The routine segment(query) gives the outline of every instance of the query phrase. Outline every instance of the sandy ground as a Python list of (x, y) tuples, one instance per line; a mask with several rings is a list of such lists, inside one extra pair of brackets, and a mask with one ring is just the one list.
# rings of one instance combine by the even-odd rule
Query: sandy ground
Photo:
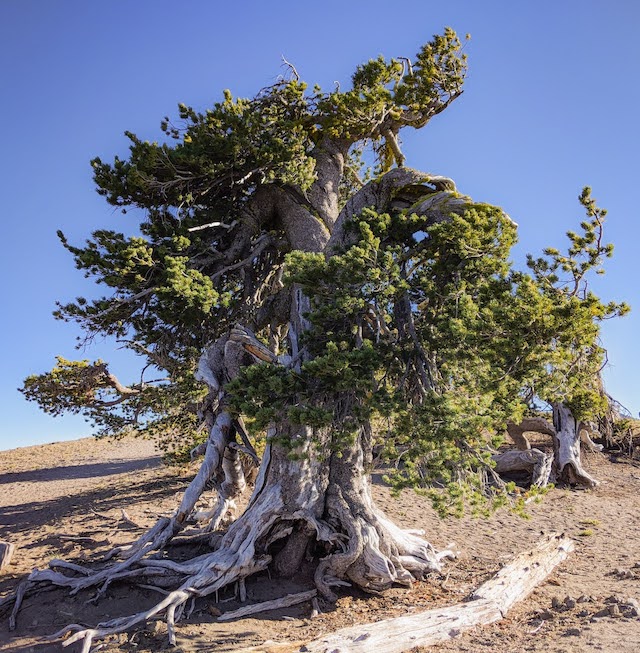
[[(552, 490), (542, 504), (532, 506), (529, 521), (501, 511), (488, 520), (458, 519), (439, 521), (426, 501), (408, 491), (395, 500), (381, 484), (374, 486), (378, 503), (403, 526), (424, 529), (437, 549), (455, 541), (462, 553), (442, 574), (408, 589), (396, 588), (378, 597), (345, 591), (335, 607), (321, 604), (324, 613), (311, 621), (307, 604), (228, 623), (218, 623), (215, 614), (239, 607), (232, 593), (198, 602), (190, 619), (177, 625), (178, 645), (173, 651), (234, 651), (244, 647), (261, 646), (266, 640), (303, 642), (345, 626), (411, 613), (459, 601), (518, 553), (532, 546), (544, 532), (560, 531), (576, 541), (575, 553), (526, 600), (516, 606), (502, 622), (471, 631), (436, 649), (449, 652), (540, 652), (613, 651), (623, 653), (640, 652), (640, 467), (638, 463), (602, 454), (587, 454), (586, 467), (603, 482), (595, 491)], [(0, 593), (6, 594), (34, 567), (43, 567), (51, 557), (87, 563), (115, 544), (131, 541), (161, 515), (171, 513), (194, 470), (165, 468), (150, 442), (129, 440), (112, 443), (85, 439), (77, 441), (17, 449), (0, 453), (0, 539), (15, 543), (16, 549), (11, 566), (0, 575)], [(0, 617), (0, 651), (11, 653), (80, 650), (77, 644), (69, 648), (42, 639), (69, 623), (95, 624), (108, 618), (139, 611), (158, 601), (157, 593), (114, 584), (97, 605), (89, 601), (90, 592), (71, 597), (63, 589), (48, 590), (25, 600), (15, 632), (8, 632), (7, 615)], [(155, 651), (167, 649), (166, 628), (159, 623), (107, 642), (106, 651)], [(288, 581), (271, 580), (265, 575), (248, 580), (248, 602), (265, 600), (312, 587), (307, 576)], [(122, 508), (131, 522), (122, 518)]]

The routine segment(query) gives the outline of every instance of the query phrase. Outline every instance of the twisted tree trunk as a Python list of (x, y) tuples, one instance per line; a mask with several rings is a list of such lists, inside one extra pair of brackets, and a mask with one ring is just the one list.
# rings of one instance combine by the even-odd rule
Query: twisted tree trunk
[(576, 420), (568, 407), (564, 404), (553, 404), (553, 420), (555, 432), (553, 436), (554, 458), (554, 473), (557, 480), (573, 484), (578, 484), (590, 488), (596, 487), (599, 483), (583, 468), (581, 460), (581, 432), (580, 423)]
[[(12, 626), (23, 596), (45, 582), (71, 588), (72, 593), (95, 586), (101, 596), (112, 581), (136, 577), (151, 585), (177, 587), (150, 610), (104, 622), (92, 630), (72, 624), (56, 635), (71, 635), (63, 644), (83, 640), (83, 652), (88, 652), (93, 641), (123, 631), (160, 614), (167, 620), (170, 642), (175, 644), (175, 625), (189, 600), (204, 596), (237, 582), (242, 597), (245, 578), (270, 566), (278, 573), (289, 575), (299, 570), (307, 551), (323, 552), (315, 573), (316, 588), (327, 598), (334, 599), (333, 587), (352, 583), (365, 590), (377, 591), (398, 583), (406, 585), (441, 567), (441, 560), (452, 552), (437, 553), (419, 534), (401, 531), (373, 503), (365, 462), (371, 458), (371, 443), (366, 426), (350, 445), (334, 443), (332, 429), (295, 426), (285, 421), (270, 426), (267, 445), (248, 507), (223, 536), (210, 539), (213, 551), (185, 563), (148, 557), (149, 553), (163, 547), (184, 527), (207, 483), (214, 479), (220, 496), (217, 507), (207, 517), (210, 529), (215, 529), (244, 485), (231, 449), (245, 446), (235, 440), (244, 430), (225, 408), (225, 384), (239, 374), (243, 366), (260, 361), (298, 366), (310, 357), (300, 340), (308, 325), (305, 318), (310, 303), (299, 287), (292, 287), (288, 325), (289, 352), (281, 358), (256, 339), (250, 330), (238, 326), (203, 352), (197, 377), (208, 384), (211, 430), (200, 471), (187, 489), (179, 508), (171, 518), (164, 518), (128, 549), (112, 552), (125, 559), (97, 571), (81, 570), (78, 566), (55, 560), (51, 569), (33, 572), (16, 595)], [(339, 148), (325, 149), (317, 179), (323, 190), (314, 187), (308, 197), (318, 205), (308, 208), (287, 191), (275, 187), (259, 194), (251, 212), (252, 225), (280, 223), (293, 249), (330, 254), (349, 242), (344, 223), (368, 206), (384, 210), (414, 202), (414, 195), (404, 201), (401, 190), (408, 185), (428, 183), (432, 197), (417, 209), (438, 219), (463, 202), (450, 181), (405, 169), (396, 169), (357, 192), (338, 215), (337, 192), (343, 154)], [(277, 442), (282, 438), (294, 443), (295, 455)]]
[[(58, 636), (70, 635), (64, 645), (83, 640), (83, 653), (88, 652), (93, 641), (128, 629), (160, 614), (167, 620), (170, 642), (175, 644), (175, 625), (190, 600), (209, 595), (235, 582), (243, 598), (245, 578), (269, 567), (283, 576), (297, 573), (309, 552), (316, 557), (315, 585), (320, 593), (333, 600), (335, 587), (351, 583), (367, 591), (378, 591), (395, 584), (407, 585), (440, 568), (449, 551), (438, 552), (418, 533), (401, 531), (373, 503), (367, 470), (373, 449), (366, 424), (351, 442), (337, 441), (331, 429), (295, 425), (284, 420), (269, 426), (265, 450), (251, 499), (245, 511), (222, 536), (211, 536), (246, 485), (238, 461), (238, 450), (252, 451), (240, 420), (232, 416), (226, 406), (225, 386), (246, 366), (260, 361), (290, 366), (296, 370), (311, 357), (303, 344), (310, 304), (300, 287), (292, 287), (289, 300), (278, 305), (289, 313), (254, 317), (259, 324), (287, 324), (288, 352), (280, 356), (260, 342), (249, 329), (238, 325), (210, 346), (202, 355), (196, 376), (209, 386), (208, 417), (210, 433), (201, 467), (172, 518), (164, 518), (129, 548), (112, 552), (124, 559), (96, 571), (54, 560), (48, 570), (34, 571), (16, 592), (12, 627), (23, 597), (44, 582), (70, 588), (73, 593), (95, 586), (100, 597), (114, 580), (141, 579), (147, 585), (176, 588), (148, 611), (107, 621), (92, 629), (70, 624)], [(338, 215), (337, 191), (345, 154), (338, 147), (323, 150), (317, 184), (304, 201), (294, 192), (275, 187), (264, 188), (246, 210), (252, 230), (276, 227), (284, 232), (292, 249), (331, 255), (353, 238), (345, 228), (347, 221), (369, 206), (381, 212), (410, 208), (435, 223), (464, 207), (468, 199), (458, 195), (452, 181), (406, 169), (395, 169), (355, 194)], [(203, 537), (209, 539), (210, 551), (190, 561), (177, 562), (148, 555), (168, 544), (184, 527), (205, 487), (213, 480), (219, 494), (218, 505), (205, 518)], [(563, 406), (554, 408), (556, 474), (572, 473), (581, 483), (596, 484), (579, 465), (579, 426)], [(522, 452), (541, 485), (548, 472), (548, 460), (531, 450)], [(429, 383), (429, 359), (419, 350), (421, 378), (427, 390)], [(525, 449), (524, 426), (510, 428)], [(426, 190), (416, 205), (416, 190)], [(410, 319), (405, 326), (411, 332)]]

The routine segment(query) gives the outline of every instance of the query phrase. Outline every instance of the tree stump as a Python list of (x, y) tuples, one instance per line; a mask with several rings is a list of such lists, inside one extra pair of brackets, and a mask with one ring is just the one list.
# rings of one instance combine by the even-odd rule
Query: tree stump
[(3, 541), (0, 541), (0, 571), (4, 570), (4, 569), (10, 565), (13, 554), (15, 550), (15, 546), (11, 543)]
[(555, 457), (555, 473), (556, 479), (574, 485), (579, 485), (589, 488), (594, 488), (600, 483), (583, 468), (581, 460), (581, 434), (580, 423), (576, 420), (568, 406), (564, 404), (553, 404), (553, 419), (555, 430), (553, 437), (553, 442)]

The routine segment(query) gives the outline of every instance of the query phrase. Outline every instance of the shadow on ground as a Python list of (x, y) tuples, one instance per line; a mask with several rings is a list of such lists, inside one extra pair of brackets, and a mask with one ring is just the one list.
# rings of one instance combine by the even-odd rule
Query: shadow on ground
[(0, 485), (19, 482), (36, 482), (40, 483), (52, 481), (91, 478), (120, 474), (159, 466), (161, 462), (161, 456), (155, 456), (143, 459), (127, 460), (119, 462), (107, 462), (64, 466), (18, 472), (8, 472), (0, 475)]
[[(111, 484), (69, 496), (64, 496), (43, 501), (36, 501), (0, 507), (0, 539), (23, 532), (31, 531), (51, 522), (69, 516), (89, 513), (93, 510), (106, 511), (113, 509), (119, 509), (144, 497), (146, 501), (159, 501), (172, 495), (185, 487), (185, 478), (176, 475), (159, 479), (155, 477), (142, 479), (136, 482), (118, 483), (117, 479)], [(113, 468), (108, 463), (104, 469)]]

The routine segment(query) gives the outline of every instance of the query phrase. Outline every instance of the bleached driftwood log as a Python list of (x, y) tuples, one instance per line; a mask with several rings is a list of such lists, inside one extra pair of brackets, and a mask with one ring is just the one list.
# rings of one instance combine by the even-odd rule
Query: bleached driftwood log
[(544, 453), (538, 449), (528, 449), (526, 450), (514, 449), (492, 456), (495, 463), (494, 471), (499, 474), (523, 470), (531, 474), (531, 484), (540, 487), (545, 487), (549, 483), (553, 462), (553, 455)]
[(301, 650), (313, 653), (401, 653), (417, 646), (428, 646), (452, 639), (472, 627), (491, 623), (502, 619), (513, 605), (527, 597), (537, 585), (545, 579), (573, 548), (573, 542), (561, 535), (553, 534), (545, 538), (532, 550), (519, 555), (471, 595), (471, 601), (407, 616), (379, 621), (375, 623), (345, 628), (306, 644)]

